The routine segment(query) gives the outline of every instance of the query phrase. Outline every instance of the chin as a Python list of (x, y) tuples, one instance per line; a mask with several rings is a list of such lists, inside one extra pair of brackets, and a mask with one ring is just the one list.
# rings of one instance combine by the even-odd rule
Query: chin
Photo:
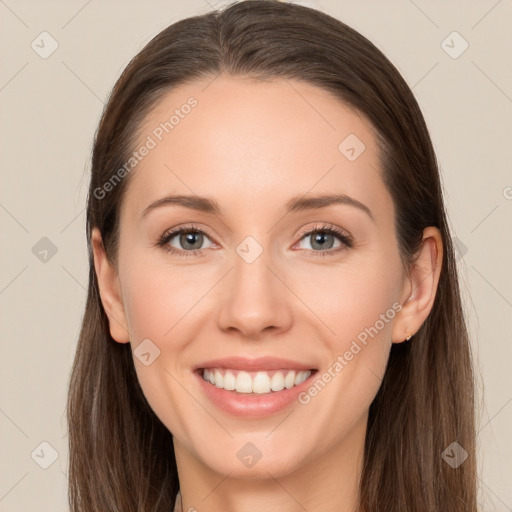
[[(234, 447), (226, 450), (219, 450), (217, 454), (210, 451), (204, 457), (200, 457), (203, 463), (219, 474), (230, 475), (230, 478), (246, 480), (269, 479), (269, 474), (273, 477), (278, 478), (294, 472), (302, 466), (306, 458), (305, 454), (293, 453), (272, 445), (268, 446), (267, 450), (256, 448), (258, 441), (241, 443), (235, 441), (231, 443)], [(233, 455), (229, 457), (227, 455), (230, 451)], [(292, 448), (289, 444), (287, 448)]]

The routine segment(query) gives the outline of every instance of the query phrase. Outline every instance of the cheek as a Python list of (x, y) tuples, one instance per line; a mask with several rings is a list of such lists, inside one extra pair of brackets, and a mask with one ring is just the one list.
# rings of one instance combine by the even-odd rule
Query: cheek
[(321, 400), (316, 401), (315, 412), (322, 421), (328, 421), (329, 415), (338, 425), (347, 419), (347, 411), (353, 411), (349, 414), (354, 419), (368, 408), (378, 390), (388, 361), (393, 323), (402, 306), (398, 302), (402, 275), (398, 253), (375, 251), (367, 254), (355, 263), (324, 275), (320, 270), (304, 285), (300, 293), (308, 298), (311, 309), (318, 314), (324, 325), (328, 326), (330, 334), (325, 337), (326, 345), (330, 356), (325, 369), (329, 374), (318, 377), (326, 384), (324, 392), (321, 382), (317, 387), (322, 390), (323, 402), (331, 404), (322, 411), (320, 407)]
[[(123, 276), (123, 297), (130, 336), (134, 353), (134, 363), (138, 379), (143, 392), (152, 410), (166, 426), (172, 432), (186, 438), (188, 430), (186, 418), (190, 416), (190, 397), (184, 392), (183, 383), (188, 378), (183, 371), (182, 360), (187, 338), (182, 331), (188, 326), (199, 300), (204, 293), (201, 281), (194, 272), (179, 272), (166, 266), (141, 264), (142, 258), (125, 259), (125, 272)], [(157, 356), (149, 365), (145, 365), (137, 356), (139, 344), (148, 339), (157, 347)], [(150, 343), (151, 351), (156, 350)]]
[(179, 270), (165, 266), (143, 266), (135, 263), (129, 269), (124, 278), (123, 289), (123, 298), (131, 339), (137, 343), (141, 340), (147, 338), (158, 340), (167, 339), (170, 332), (200, 300), (204, 292), (205, 279), (196, 272)]
[(381, 384), (381, 380), (385, 372), (391, 346), (391, 331), (394, 319), (402, 306), (395, 302), (398, 281), (389, 268), (389, 272), (333, 273), (319, 282), (324, 287), (314, 286), (303, 287), (301, 294), (310, 298), (312, 308), (322, 320), (324, 336), (323, 341), (326, 350), (325, 365), (312, 384), (300, 398), (300, 403), (307, 409), (311, 428), (324, 431), (324, 436), (318, 442), (318, 450), (327, 449), (335, 440), (348, 434), (364, 418)]
[[(370, 405), (378, 390), (385, 371), (391, 346), (392, 327), (401, 307), (398, 301), (401, 279), (401, 266), (397, 255), (377, 256), (377, 251), (360, 259), (357, 263), (330, 270), (318, 269), (310, 274), (310, 279), (297, 282), (297, 294), (308, 299), (307, 303), (313, 314), (320, 319), (319, 330), (326, 334), (318, 336), (329, 355), (325, 358), (324, 374), (317, 377), (321, 380), (311, 394), (304, 397), (304, 403), (310, 401), (319, 421), (329, 421), (329, 417), (337, 425), (356, 420)], [(322, 395), (319, 401), (314, 397)]]
[(297, 279), (292, 288), (308, 307), (314, 317), (321, 322), (320, 327), (330, 341), (331, 349), (337, 353), (346, 350), (353, 339), (364, 340), (370, 330), (372, 338), (390, 341), (393, 320), (400, 306), (395, 302), (399, 295), (400, 271), (398, 264), (384, 264), (381, 260), (374, 258), (366, 258), (356, 264), (337, 267), (309, 269), (307, 279)]
[[(190, 341), (199, 336), (207, 313), (203, 309), (205, 304), (202, 300), (208, 291), (219, 278), (214, 272), (200, 272), (192, 266), (179, 268), (162, 263), (148, 264), (147, 257), (133, 254), (124, 258), (122, 279), (123, 287), (123, 299), (138, 380), (147, 399), (155, 413), (170, 430), (180, 432), (186, 429), (187, 410), (190, 406), (189, 396), (185, 393), (182, 383), (187, 382), (189, 366), (197, 361), (197, 355), (188, 348)], [(158, 355), (150, 365), (146, 366), (137, 359), (137, 346), (149, 339), (157, 348), (152, 348)]]

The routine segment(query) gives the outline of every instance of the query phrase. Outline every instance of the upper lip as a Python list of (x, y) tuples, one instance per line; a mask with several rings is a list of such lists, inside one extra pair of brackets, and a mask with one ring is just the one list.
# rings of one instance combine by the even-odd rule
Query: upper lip
[(268, 370), (291, 369), (296, 370), (310, 370), (315, 368), (310, 364), (305, 364), (295, 361), (286, 359), (271, 357), (265, 357), (254, 358), (230, 357), (206, 361), (196, 366), (195, 370), (211, 368), (221, 368), (250, 371), (261, 370), (263, 371)]

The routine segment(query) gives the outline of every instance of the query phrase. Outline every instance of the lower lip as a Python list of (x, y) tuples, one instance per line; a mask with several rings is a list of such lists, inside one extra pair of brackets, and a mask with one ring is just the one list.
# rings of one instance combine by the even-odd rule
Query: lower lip
[(200, 383), (200, 385), (209, 399), (220, 409), (234, 416), (253, 417), (259, 417), (272, 415), (283, 410), (292, 404), (294, 401), (298, 401), (298, 395), (310, 386), (311, 378), (316, 374), (316, 370), (302, 383), (291, 388), (266, 394), (248, 393), (239, 393), (235, 391), (230, 391), (214, 386), (210, 382), (203, 379), (202, 372), (194, 372)]

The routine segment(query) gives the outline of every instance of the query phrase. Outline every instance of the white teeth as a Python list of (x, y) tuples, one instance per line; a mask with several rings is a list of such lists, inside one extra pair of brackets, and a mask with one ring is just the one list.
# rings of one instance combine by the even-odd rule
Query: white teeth
[(309, 376), (306, 371), (302, 371), (297, 373), (294, 384), (297, 385), (298, 385), (305, 381)]
[(235, 390), (236, 388), (236, 379), (232, 372), (227, 372), (224, 376), (223, 388), (226, 390)]
[(220, 372), (219, 370), (215, 370), (214, 377), (214, 383), (216, 387), (223, 388), (224, 380), (223, 376)]
[(295, 376), (296, 376), (294, 371), (289, 371), (286, 376), (284, 380), (286, 389), (289, 389), (294, 386), (295, 382)]
[(239, 371), (235, 374), (230, 370), (210, 369), (203, 369), (203, 376), (204, 380), (208, 381), (216, 387), (240, 393), (244, 393), (267, 394), (271, 392), (278, 392), (285, 388), (289, 389), (304, 382), (311, 374), (311, 370), (303, 371), (285, 370), (281, 371), (277, 371), (270, 377), (268, 373), (264, 371), (259, 371), (252, 375), (244, 371)]
[(285, 384), (283, 374), (280, 372), (276, 372), (273, 376), (271, 380), (270, 386), (273, 392), (274, 391), (280, 391), (284, 388)]
[(270, 379), (268, 375), (264, 372), (258, 372), (254, 378), (252, 382), (252, 392), (259, 394), (268, 393), (271, 391), (270, 383)]
[(236, 391), (240, 393), (252, 393), (252, 380), (250, 375), (246, 372), (240, 371), (236, 378)]

